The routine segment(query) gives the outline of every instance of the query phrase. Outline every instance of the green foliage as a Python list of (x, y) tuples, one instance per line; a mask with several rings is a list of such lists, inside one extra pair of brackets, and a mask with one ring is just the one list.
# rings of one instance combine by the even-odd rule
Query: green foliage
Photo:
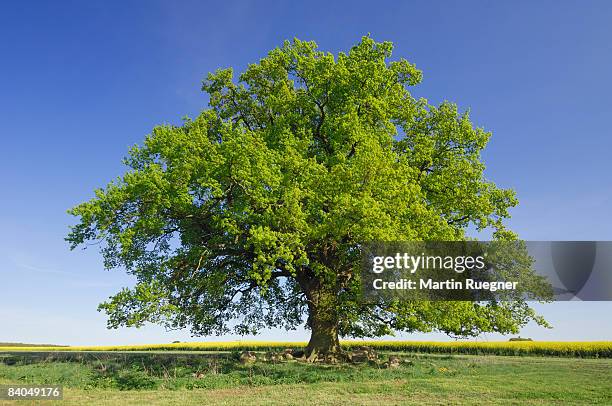
[(447, 101), (435, 107), (411, 95), (408, 88), (421, 82), (421, 72), (405, 59), (391, 60), (392, 44), (365, 37), (347, 53), (332, 54), (319, 51), (315, 42), (289, 41), (249, 67), (234, 81), (233, 69), (222, 69), (208, 75), (201, 88), (210, 96), (210, 108), (179, 126), (163, 125), (155, 128), (141, 146), (134, 146), (125, 161), (130, 170), (69, 212), (80, 219), (67, 238), (72, 248), (99, 240), (106, 268), (121, 267), (137, 278), (136, 287), (122, 290), (99, 307), (109, 315), (109, 327), (139, 326), (148, 321), (174, 328), (190, 328), (195, 335), (255, 332), (264, 327), (296, 328), (309, 312), (336, 326), (328, 331), (346, 336), (379, 336), (397, 331), (440, 331), (457, 335), (475, 335), (484, 331), (513, 332), (531, 320), (545, 324), (524, 302), (384, 302), (366, 305), (359, 300), (359, 245), (370, 240), (392, 241), (463, 240), (468, 225), (480, 230), (491, 227), (497, 239), (516, 238), (502, 223), (517, 202), (513, 191), (499, 188), (485, 178), (480, 154), (491, 134), (472, 125), (469, 116)]
[(133, 368), (133, 369), (122, 371), (118, 374), (115, 379), (117, 386), (120, 390), (128, 390), (151, 389), (155, 389), (159, 384), (158, 380), (150, 376), (145, 372), (139, 369)]
[(94, 374), (91, 369), (77, 362), (65, 363), (67, 362), (50, 362), (42, 360), (33, 364), (29, 357), (18, 356), (20, 357), (10, 357), (0, 358), (0, 378), (16, 383), (34, 385), (64, 385), (78, 387), (86, 387), (94, 378)]

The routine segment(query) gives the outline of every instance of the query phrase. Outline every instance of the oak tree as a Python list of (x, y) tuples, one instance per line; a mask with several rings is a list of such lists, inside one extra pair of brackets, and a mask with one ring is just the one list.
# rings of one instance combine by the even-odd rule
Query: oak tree
[(516, 238), (502, 223), (517, 202), (513, 191), (497, 187), (483, 176), (484, 166), (480, 155), (491, 134), (473, 125), (468, 115), (448, 101), (435, 106), (412, 96), (409, 89), (420, 82), (423, 74), (405, 59), (391, 60), (393, 44), (365, 37), (348, 52), (335, 55), (318, 50), (315, 42), (288, 41), (235, 78), (232, 69), (221, 69), (209, 75), (201, 87), (209, 95), (209, 107), (194, 119), (185, 119), (182, 125), (160, 125), (138, 146), (134, 146), (125, 160), (128, 172), (95, 193), (95, 197), (69, 211), (80, 218), (67, 237), (72, 248), (99, 240), (106, 268), (123, 268), (137, 279), (135, 287), (123, 289), (99, 307), (109, 315), (109, 327), (139, 326), (146, 322), (159, 323), (171, 328), (189, 328), (194, 335), (249, 334), (266, 327), (295, 328), (303, 324), (312, 331), (307, 352), (331, 353), (339, 351), (339, 336), (370, 337), (398, 332), (439, 331), (464, 337), (485, 332), (513, 333), (529, 321), (546, 324), (524, 301), (499, 302), (391, 301), (373, 303), (360, 300), (360, 244), (366, 241), (450, 241), (466, 239), (466, 228), (491, 229), (496, 240)]

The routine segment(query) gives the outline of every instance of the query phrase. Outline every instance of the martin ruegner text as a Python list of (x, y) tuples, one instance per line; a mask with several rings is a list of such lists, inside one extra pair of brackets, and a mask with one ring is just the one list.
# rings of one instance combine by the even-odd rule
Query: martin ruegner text
[(486, 290), (494, 292), (500, 290), (515, 290), (518, 282), (504, 281), (479, 281), (471, 279), (467, 279), (463, 281), (456, 281), (453, 279), (442, 281), (435, 281), (431, 279), (420, 279), (417, 281), (410, 279), (401, 279), (394, 281), (384, 281), (381, 279), (375, 279), (373, 282), (373, 288), (376, 290), (464, 290)]

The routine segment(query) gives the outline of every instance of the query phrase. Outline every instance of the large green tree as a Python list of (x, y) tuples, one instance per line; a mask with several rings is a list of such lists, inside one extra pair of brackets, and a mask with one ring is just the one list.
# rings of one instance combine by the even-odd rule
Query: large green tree
[(407, 302), (392, 300), (375, 303), (360, 300), (360, 244), (366, 241), (396, 241), (465, 240), (467, 227), (492, 228), (495, 239), (514, 239), (514, 235), (505, 229), (502, 221), (509, 216), (508, 209), (518, 203), (512, 191), (499, 188), (484, 178), (480, 154), (491, 134), (473, 126), (468, 116), (448, 101), (436, 106), (412, 96), (408, 88), (421, 82), (422, 73), (405, 59), (391, 61), (392, 44), (365, 37), (347, 53), (332, 54), (319, 51), (315, 43), (295, 40), (273, 50), (234, 80), (232, 68), (209, 74), (202, 87), (209, 96), (209, 108), (180, 126), (164, 125), (155, 128), (142, 145), (133, 147), (125, 161), (130, 171), (69, 212), (81, 218), (67, 238), (73, 248), (99, 239), (106, 268), (121, 267), (138, 279), (135, 287), (121, 291), (99, 306), (109, 315), (109, 327), (139, 326), (146, 322), (160, 323), (172, 328), (190, 328), (194, 335), (253, 333), (265, 327), (295, 328), (305, 322), (311, 333), (308, 352), (338, 352), (339, 336), (372, 337), (399, 331), (438, 331), (464, 336), (487, 332), (514, 332), (530, 320), (546, 324), (524, 301), (492, 302)]

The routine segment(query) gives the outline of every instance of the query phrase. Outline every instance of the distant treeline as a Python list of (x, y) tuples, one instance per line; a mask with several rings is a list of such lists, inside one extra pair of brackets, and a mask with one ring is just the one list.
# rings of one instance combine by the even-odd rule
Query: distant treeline
[(64, 345), (44, 344), (38, 344), (18, 343), (8, 343), (0, 342), (0, 347), (68, 347)]

